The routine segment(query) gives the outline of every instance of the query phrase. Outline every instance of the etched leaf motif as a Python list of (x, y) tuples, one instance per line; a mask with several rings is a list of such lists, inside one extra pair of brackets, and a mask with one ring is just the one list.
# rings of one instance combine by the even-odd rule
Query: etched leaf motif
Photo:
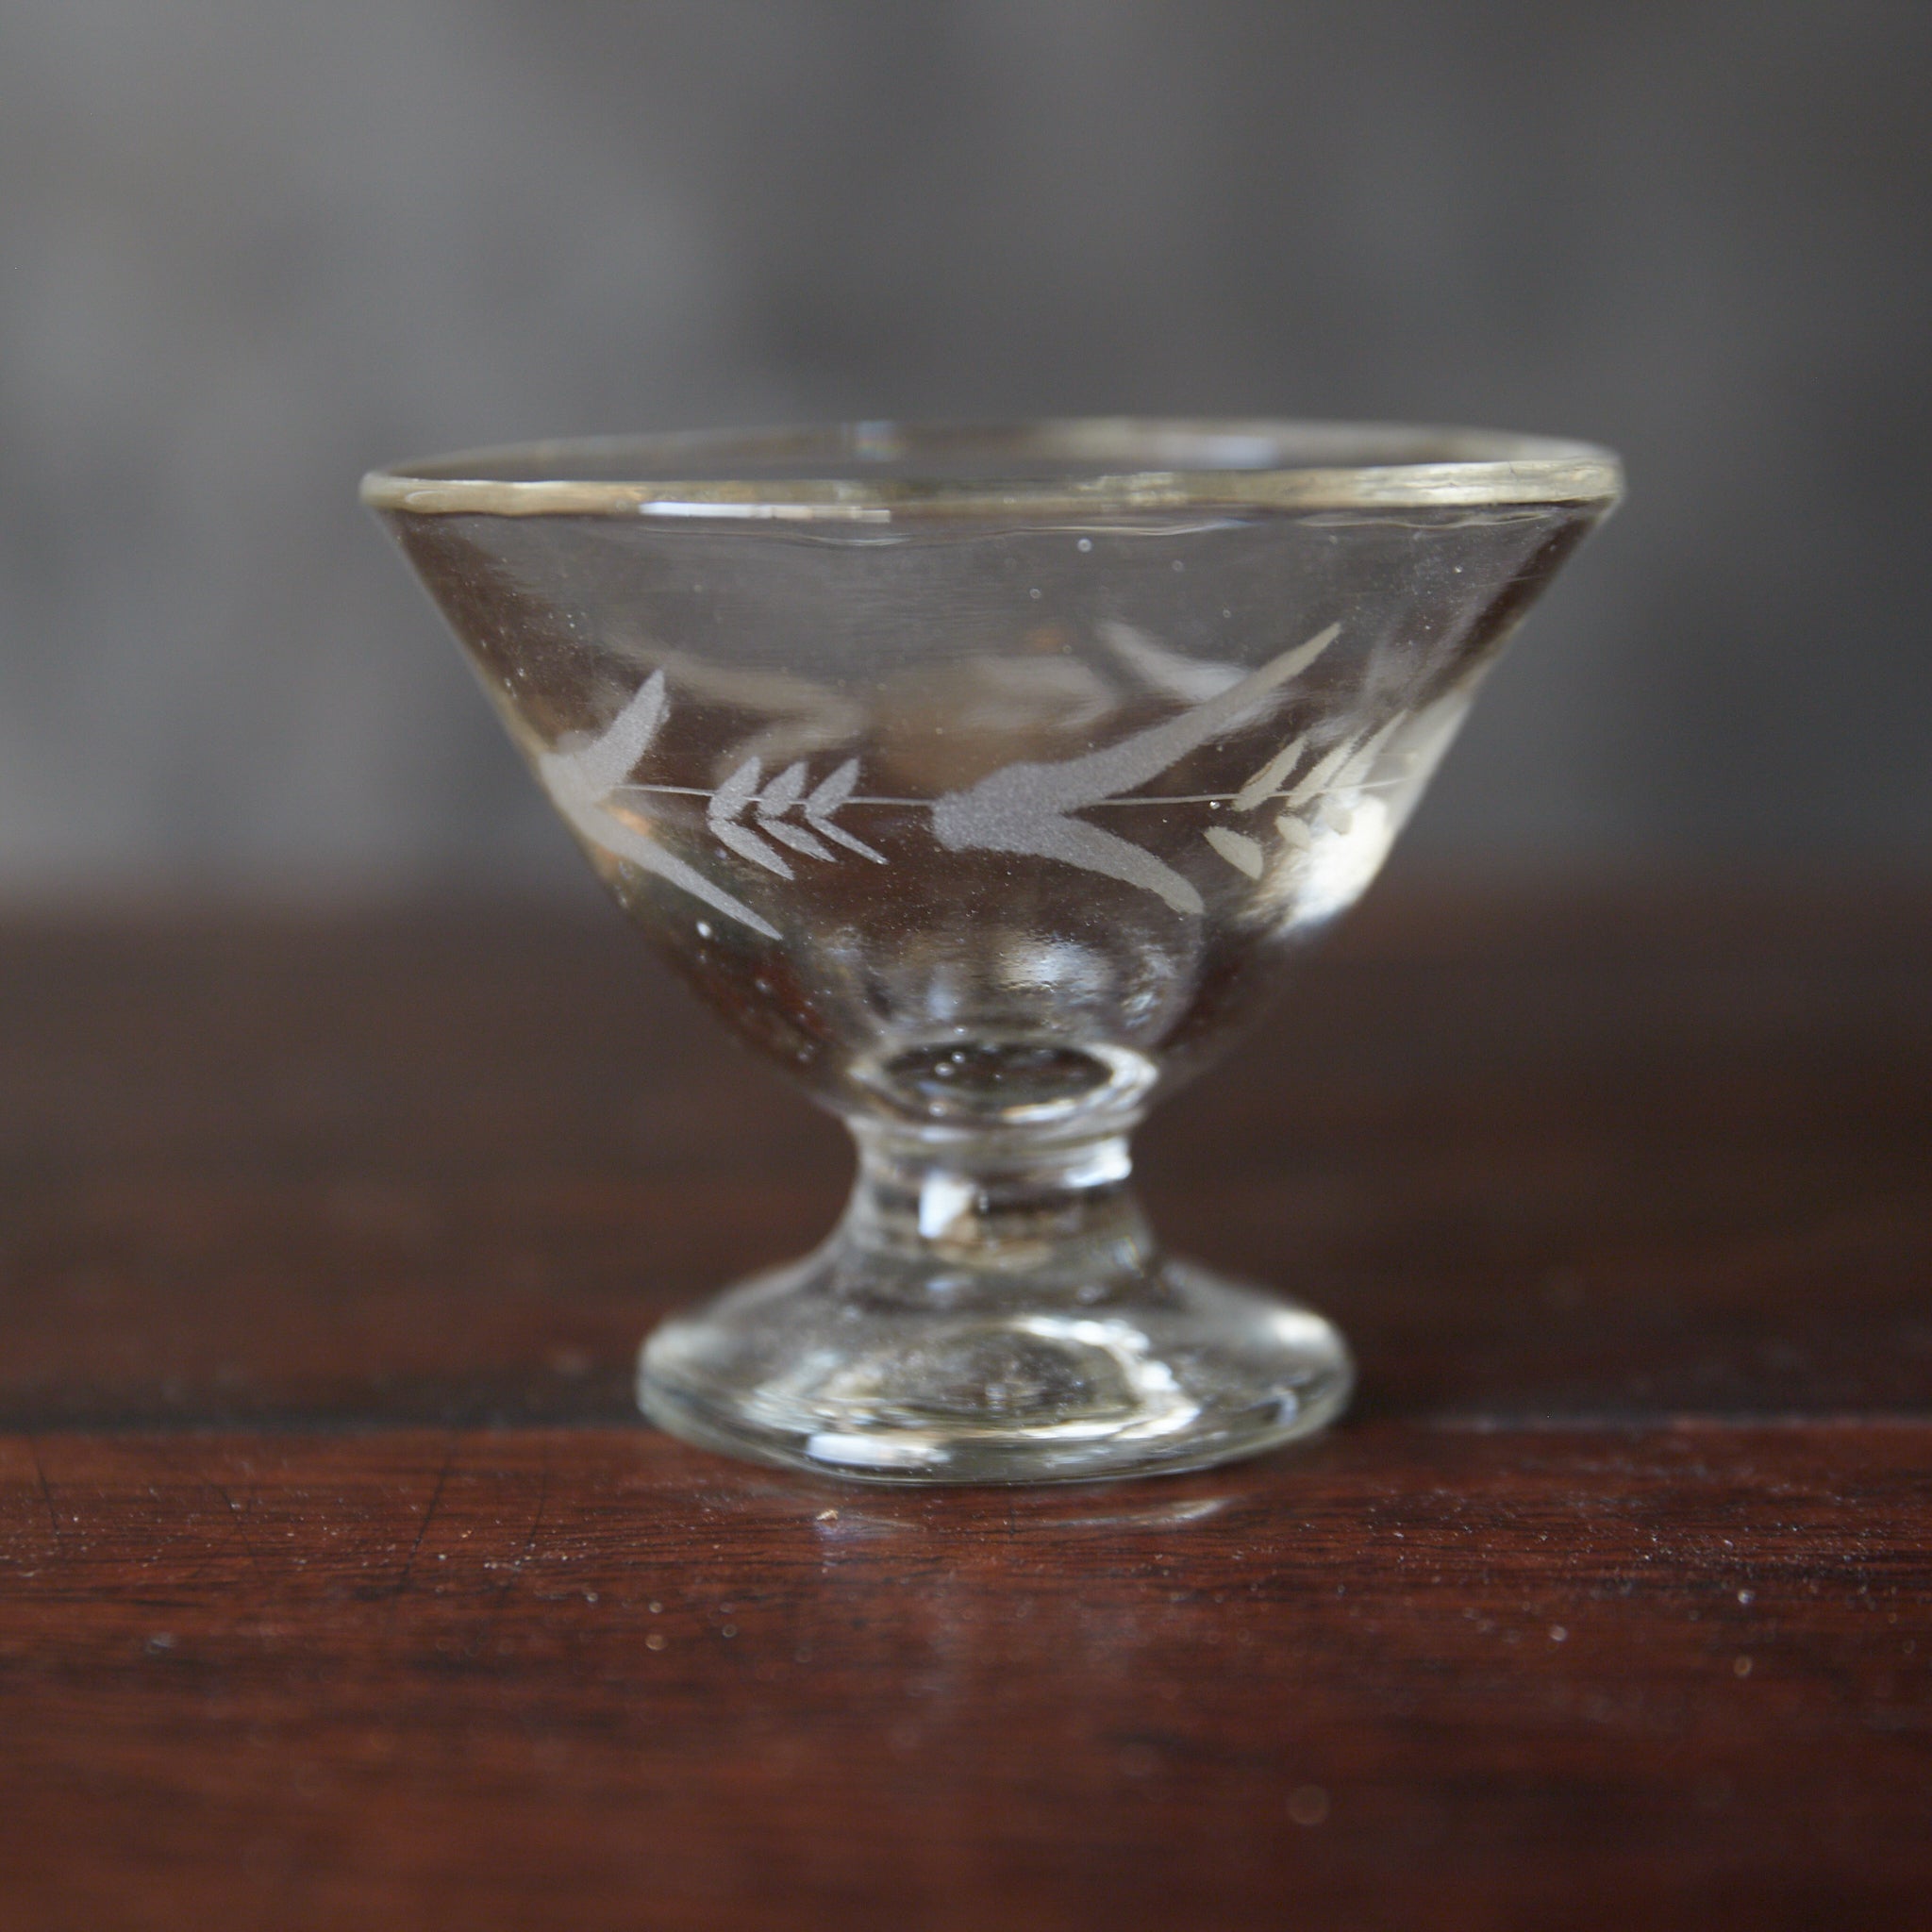
[(1355, 741), (1344, 739), (1308, 769), (1285, 796), (1283, 803), (1290, 809), (1305, 806), (1318, 797), (1324, 790), (1333, 776), (1348, 762), (1356, 748)]
[[(943, 794), (929, 806), (933, 835), (943, 849), (1020, 853), (1054, 859), (1149, 891), (1181, 913), (1199, 916), (1205, 906), (1197, 888), (1154, 853), (1075, 815), (1094, 806), (1143, 803), (1128, 795), (1250, 717), (1269, 695), (1318, 659), (1341, 632), (1333, 625), (1247, 675), (1223, 685), (1233, 667), (1217, 667), (1194, 687), (1205, 694), (1181, 714), (1092, 753), (1054, 763), (1020, 761), (998, 768), (966, 791)], [(722, 913), (775, 941), (782, 935), (759, 914), (658, 843), (646, 830), (650, 818), (611, 806), (618, 791), (691, 793), (688, 787), (627, 783), (654, 741), (669, 709), (666, 674), (659, 668), (593, 741), (567, 741), (537, 759), (540, 776), (567, 822), (587, 841), (628, 864), (665, 879)], [(779, 878), (796, 878), (785, 851), (822, 863), (837, 863), (841, 850), (883, 865), (888, 858), (836, 822), (859, 783), (859, 760), (849, 757), (813, 787), (808, 758), (793, 758), (767, 783), (762, 756), (742, 745), (733, 770), (704, 798), (706, 829), (725, 848)], [(1336, 830), (1347, 830), (1355, 798), (1398, 720), (1364, 739), (1344, 739), (1317, 759), (1285, 793), (1280, 789), (1307, 756), (1307, 734), (1300, 735), (1258, 769), (1226, 803), (1242, 814), (1276, 797), (1286, 807), (1275, 822), (1287, 845), (1306, 852), (1312, 837), (1306, 814), (1314, 807)], [(1259, 839), (1224, 824), (1205, 829), (1205, 841), (1224, 861), (1251, 878), (1260, 878), (1267, 860)], [(913, 807), (915, 800), (860, 800)]]
[(736, 819), (757, 793), (761, 774), (761, 758), (755, 755), (741, 762), (728, 778), (714, 791), (708, 809), (710, 818)]
[(798, 800), (805, 789), (807, 768), (803, 759), (792, 763), (764, 790), (757, 802), (760, 818), (781, 818)]
[(1343, 741), (1315, 764), (1282, 800), (1288, 809), (1277, 822), (1287, 837), (1290, 823), (1300, 826), (1299, 844), (1309, 844), (1309, 829), (1306, 817), (1296, 819), (1295, 813), (1318, 816), (1324, 826), (1339, 836), (1346, 836), (1354, 827), (1360, 788), (1368, 782), (1383, 748), (1404, 721), (1405, 714), (1398, 712), (1363, 739)]
[(1384, 747), (1406, 720), (1406, 713), (1398, 711), (1360, 743), (1359, 747), (1342, 769), (1334, 775), (1333, 790), (1341, 790), (1367, 783)]
[(1246, 782), (1232, 801), (1232, 809), (1238, 813), (1245, 813), (1254, 809), (1278, 790), (1283, 780), (1300, 760), (1307, 749), (1307, 733), (1296, 738)]
[(1208, 843), (1228, 863), (1253, 879), (1259, 879), (1263, 869), (1264, 856), (1262, 846), (1254, 838), (1221, 825), (1208, 827), (1204, 835)]
[(887, 863), (885, 856), (830, 821), (845, 804), (856, 787), (859, 771), (858, 760), (852, 758), (845, 761), (809, 794), (803, 807), (806, 821), (816, 832), (858, 855), (879, 864)]
[(645, 682), (600, 737), (575, 753), (577, 768), (587, 786), (599, 797), (608, 794), (622, 784), (650, 746), (664, 717), (668, 703), (667, 679), (661, 669)]
[(780, 842), (808, 857), (830, 862), (836, 856), (806, 827), (784, 823), (784, 816), (797, 802), (806, 783), (807, 768), (804, 760), (794, 761), (760, 793), (756, 804), (759, 828)]
[[(808, 797), (803, 796), (808, 776), (806, 761), (795, 761), (760, 791), (761, 761), (757, 756), (744, 759), (712, 795), (707, 816), (710, 831), (730, 849), (788, 879), (795, 876), (791, 866), (769, 841), (775, 841), (804, 856), (826, 862), (836, 862), (838, 855), (824, 841), (828, 841), (878, 863), (887, 863), (886, 857), (832, 822), (832, 815), (848, 801), (858, 778), (858, 760), (849, 759)], [(804, 824), (792, 823), (789, 814), (802, 807)], [(752, 808), (757, 826), (742, 822), (748, 808)]]
[(1335, 624), (1218, 694), (1163, 723), (1093, 753), (1057, 763), (1020, 762), (999, 768), (967, 791), (941, 795), (931, 808), (935, 837), (949, 850), (992, 850), (1049, 858), (1153, 891), (1180, 913), (1200, 915), (1206, 906), (1192, 883), (1146, 849), (1072, 815), (1138, 788), (1239, 723), (1267, 696), (1312, 664), (1341, 633)]
[(834, 861), (837, 856), (809, 831), (803, 826), (778, 821), (760, 818), (759, 830), (804, 856), (825, 861)]
[(707, 813), (708, 825), (719, 841), (742, 857), (788, 880), (795, 876), (791, 866), (777, 850), (755, 831), (738, 822), (756, 797), (761, 774), (761, 759), (755, 756), (743, 760), (712, 795)]
[(860, 767), (857, 758), (848, 758), (816, 788), (806, 801), (806, 812), (808, 817), (830, 816), (841, 808), (855, 791)]
[(654, 740), (667, 708), (666, 678), (660, 670), (639, 691), (600, 736), (587, 743), (569, 743), (537, 757), (537, 774), (565, 822), (589, 842), (639, 870), (662, 878), (720, 913), (775, 941), (781, 938), (778, 929), (691, 866), (662, 848), (640, 827), (608, 809), (606, 800), (620, 787)]

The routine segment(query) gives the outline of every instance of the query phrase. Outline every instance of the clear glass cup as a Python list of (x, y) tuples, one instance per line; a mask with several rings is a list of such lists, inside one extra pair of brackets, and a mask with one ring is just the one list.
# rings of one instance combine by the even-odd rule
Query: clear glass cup
[(1585, 444), (1466, 431), (1256, 422), (1087, 421), (978, 427), (887, 425), (598, 440), (469, 453), (374, 473), (362, 486), (463, 643), (495, 708), (603, 880), (676, 973), (739, 1033), (849, 1124), (859, 1171), (843, 1220), (818, 1251), (664, 1322), (642, 1349), (639, 1399), (652, 1419), (697, 1443), (782, 1465), (891, 1482), (1059, 1480), (1191, 1468), (1254, 1453), (1322, 1426), (1346, 1402), (1352, 1367), (1336, 1329), (1308, 1308), (1162, 1254), (1130, 1191), (1129, 1134), (1150, 1106), (1224, 1050), (1268, 1000), (1289, 958), (1354, 901), (1374, 875), (1517, 620), (1620, 491), (1616, 459)]

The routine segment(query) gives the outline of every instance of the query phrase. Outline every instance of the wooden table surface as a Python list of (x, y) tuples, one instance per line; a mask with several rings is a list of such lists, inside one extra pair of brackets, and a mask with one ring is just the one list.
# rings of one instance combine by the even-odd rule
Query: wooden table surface
[(1045, 1491), (874, 1491), (734, 1466), (652, 1433), (628, 1406), (635, 1341), (663, 1308), (817, 1239), (848, 1174), (841, 1136), (674, 992), (614, 915), (559, 909), (18, 918), (0, 934), (0, 1926), (1148, 1928), (1932, 1925), (1932, 896), (1884, 890), (1375, 900), (1305, 972), (1266, 1036), (1158, 1117), (1141, 1138), (1145, 1194), (1175, 1246), (1313, 1298), (1349, 1330), (1364, 1378), (1352, 1418), (1319, 1443), (1227, 1472)]

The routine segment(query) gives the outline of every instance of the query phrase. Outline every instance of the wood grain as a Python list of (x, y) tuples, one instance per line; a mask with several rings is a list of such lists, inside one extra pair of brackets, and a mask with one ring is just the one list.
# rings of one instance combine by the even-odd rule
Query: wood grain
[(1037, 1494), (866, 1492), (760, 1476), (634, 1429), (54, 1436), (8, 1445), (0, 1493), (12, 1581), (0, 1608), (7, 1734), (0, 1886), (25, 1923), (343, 1924), (1242, 1926), (1307, 1915), (1350, 1925), (1924, 1924), (1932, 1827), (1932, 1556), (1925, 1540), (1932, 1430), (1920, 1425), (1489, 1433), (1374, 1424), (1272, 1464), (1153, 1484)]
[(614, 922), (532, 909), (16, 922), (0, 948), (0, 1926), (1122, 1928), (1932, 1925), (1932, 903), (1906, 892), (1386, 902), (1312, 962), (1268, 1034), (1149, 1128), (1146, 1188), (1175, 1244), (1321, 1300), (1359, 1344), (1365, 1393), (1351, 1424), (1309, 1448), (1223, 1473), (1056, 1491), (870, 1492), (737, 1467), (643, 1429), (628, 1407), (629, 1355), (661, 1307), (814, 1239), (836, 1210), (846, 1165), (836, 1132), (690, 1014)]

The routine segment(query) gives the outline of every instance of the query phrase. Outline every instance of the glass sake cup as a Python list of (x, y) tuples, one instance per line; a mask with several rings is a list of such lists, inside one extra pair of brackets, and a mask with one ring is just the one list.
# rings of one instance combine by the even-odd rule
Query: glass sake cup
[(605, 883), (674, 969), (737, 1032), (847, 1124), (858, 1143), (858, 1175), (842, 1221), (820, 1249), (665, 1321), (642, 1348), (639, 1400), (654, 1421), (696, 1443), (773, 1463), (890, 1482), (1046, 1481), (1188, 1469), (1252, 1454), (1322, 1427), (1346, 1403), (1352, 1365), (1337, 1330), (1308, 1307), (1162, 1254), (1131, 1191), (1128, 1135), (1153, 1104), (1224, 1051), (1269, 999), (1288, 959), (1354, 901), (1374, 875), (1517, 620), (1620, 491), (1616, 459), (1584, 444), (1457, 430), (1257, 422), (1062, 421), (984, 427), (888, 425), (598, 440), (474, 452), (375, 472), (362, 487), (454, 628), (505, 724)]

